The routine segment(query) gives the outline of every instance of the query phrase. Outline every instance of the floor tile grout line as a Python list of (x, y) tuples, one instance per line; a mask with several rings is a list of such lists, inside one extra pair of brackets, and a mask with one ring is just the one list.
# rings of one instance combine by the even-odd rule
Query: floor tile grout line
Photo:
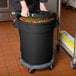
[(67, 70), (62, 72), (60, 70), (60, 74), (64, 72), (65, 75), (65, 72), (70, 72), (74, 75), (71, 76), (75, 76), (71, 70)]
[[(69, 71), (72, 73), (71, 69)], [(71, 66), (71, 62), (70, 62), (70, 66)], [(69, 66), (68, 67), (69, 68)], [(66, 64), (66, 63), (65, 64)], [(71, 68), (72, 68), (72, 67)], [(74, 75), (75, 76), (75, 75)]]
[[(14, 73), (18, 73), (16, 72), (23, 73), (21, 71), (17, 71), (15, 72), (11, 72)], [(10, 72), (10, 74), (11, 74), (11, 73)], [(22, 75), (21, 74), (21, 76), (22, 76)]]
[[(15, 30), (14, 33), (15, 34), (18, 41), (19, 41), (19, 39)], [(18, 33), (19, 35), (19, 30), (17, 28)], [(16, 29), (15, 26), (14, 28)]]
[[(13, 29), (12, 32), (16, 35), (18, 42), (19, 40), (15, 30), (17, 28), (14, 27), (12, 28), (15, 28), (13, 32)], [(18, 29), (17, 30), (18, 32)], [(10, 29), (10, 31), (11, 31), (11, 30)]]
[[(22, 71), (18, 62), (14, 52), (13, 53), (13, 54), (19, 67), (20, 71), (22, 72)], [(5, 34), (6, 32), (6, 36), (8, 40), (10, 47), (11, 45), (12, 50), (14, 49), (12, 48), (10, 40), (8, 39), (8, 35), (6, 31)], [(21, 75), (23, 76), (23, 74)]]
[[(63, 72), (68, 71), (72, 73), (71, 68), (70, 70), (66, 70)], [(67, 64), (65, 62), (64, 60), (64, 64)], [(70, 67), (68, 66), (67, 66), (68, 68)], [(70, 64), (71, 66), (71, 61)], [(67, 53), (67, 55), (68, 55), (68, 54)], [(61, 74), (61, 71), (60, 72)], [(75, 75), (74, 74), (74, 76), (75, 76)]]
[(3, 54), (3, 56), (6, 66), (8, 72), (8, 76), (10, 76), (10, 74), (8, 70), (8, 68), (5, 57), (3, 51), (1, 44), (0, 45), (1, 49)]

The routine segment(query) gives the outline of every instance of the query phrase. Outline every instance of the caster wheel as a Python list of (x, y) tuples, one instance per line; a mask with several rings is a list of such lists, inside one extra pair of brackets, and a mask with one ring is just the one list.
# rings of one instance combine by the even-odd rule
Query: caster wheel
[(56, 49), (58, 53), (60, 49), (60, 45), (56, 45)]
[(52, 65), (50, 65), (49, 69), (52, 70), (53, 70), (54, 66)]
[(72, 64), (72, 60), (71, 63), (71, 65), (72, 69), (76, 69), (76, 64)]
[(28, 69), (29, 73), (34, 73), (35, 71), (35, 69)]

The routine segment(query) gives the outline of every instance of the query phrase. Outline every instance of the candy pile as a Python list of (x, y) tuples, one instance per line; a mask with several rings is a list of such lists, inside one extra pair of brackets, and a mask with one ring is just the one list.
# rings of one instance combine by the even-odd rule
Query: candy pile
[(21, 17), (18, 19), (24, 22), (33, 23), (42, 23), (49, 22), (55, 19), (53, 18), (47, 18), (35, 17)]

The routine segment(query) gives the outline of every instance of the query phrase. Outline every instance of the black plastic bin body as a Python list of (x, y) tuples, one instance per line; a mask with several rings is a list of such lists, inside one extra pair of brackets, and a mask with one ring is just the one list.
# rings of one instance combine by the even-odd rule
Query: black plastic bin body
[[(21, 53), (21, 57), (25, 63), (29, 64), (30, 66), (39, 65), (37, 66), (44, 64), (50, 63), (50, 62), (53, 58), (53, 37), (54, 29), (56, 25), (56, 14), (55, 13), (51, 13), (53, 14), (49, 14), (53, 17), (54, 17), (54, 20), (50, 22), (46, 23), (40, 23), (36, 24), (30, 23), (26, 23), (19, 20), (16, 21), (18, 22), (14, 25), (18, 25), (19, 27), (18, 26), (20, 37), (20, 45)], [(38, 16), (37, 14), (36, 16)]]

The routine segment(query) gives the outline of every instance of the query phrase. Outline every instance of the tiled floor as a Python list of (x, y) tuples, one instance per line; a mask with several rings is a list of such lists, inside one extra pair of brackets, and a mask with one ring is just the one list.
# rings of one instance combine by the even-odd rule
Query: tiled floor
[[(57, 33), (56, 35), (57, 30), (55, 29), (54, 45), (55, 59), (54, 65), (54, 69), (51, 71), (48, 69), (41, 70), (37, 70), (35, 73), (31, 74), (29, 73), (27, 68), (22, 66), (20, 63), (19, 58), (20, 54), (20, 50), (19, 35), (18, 30), (13, 27), (13, 23), (11, 22), (0, 22), (0, 76), (68, 76), (66, 75), (71, 76), (76, 76), (76, 70), (73, 70), (70, 65), (71, 58), (66, 54), (62, 48), (61, 47), (59, 53), (56, 53), (55, 46), (56, 45)], [(73, 8), (67, 10), (64, 8), (62, 8), (62, 22), (61, 29), (66, 30), (71, 34), (74, 36), (74, 29), (76, 22), (76, 10), (71, 9)]]

